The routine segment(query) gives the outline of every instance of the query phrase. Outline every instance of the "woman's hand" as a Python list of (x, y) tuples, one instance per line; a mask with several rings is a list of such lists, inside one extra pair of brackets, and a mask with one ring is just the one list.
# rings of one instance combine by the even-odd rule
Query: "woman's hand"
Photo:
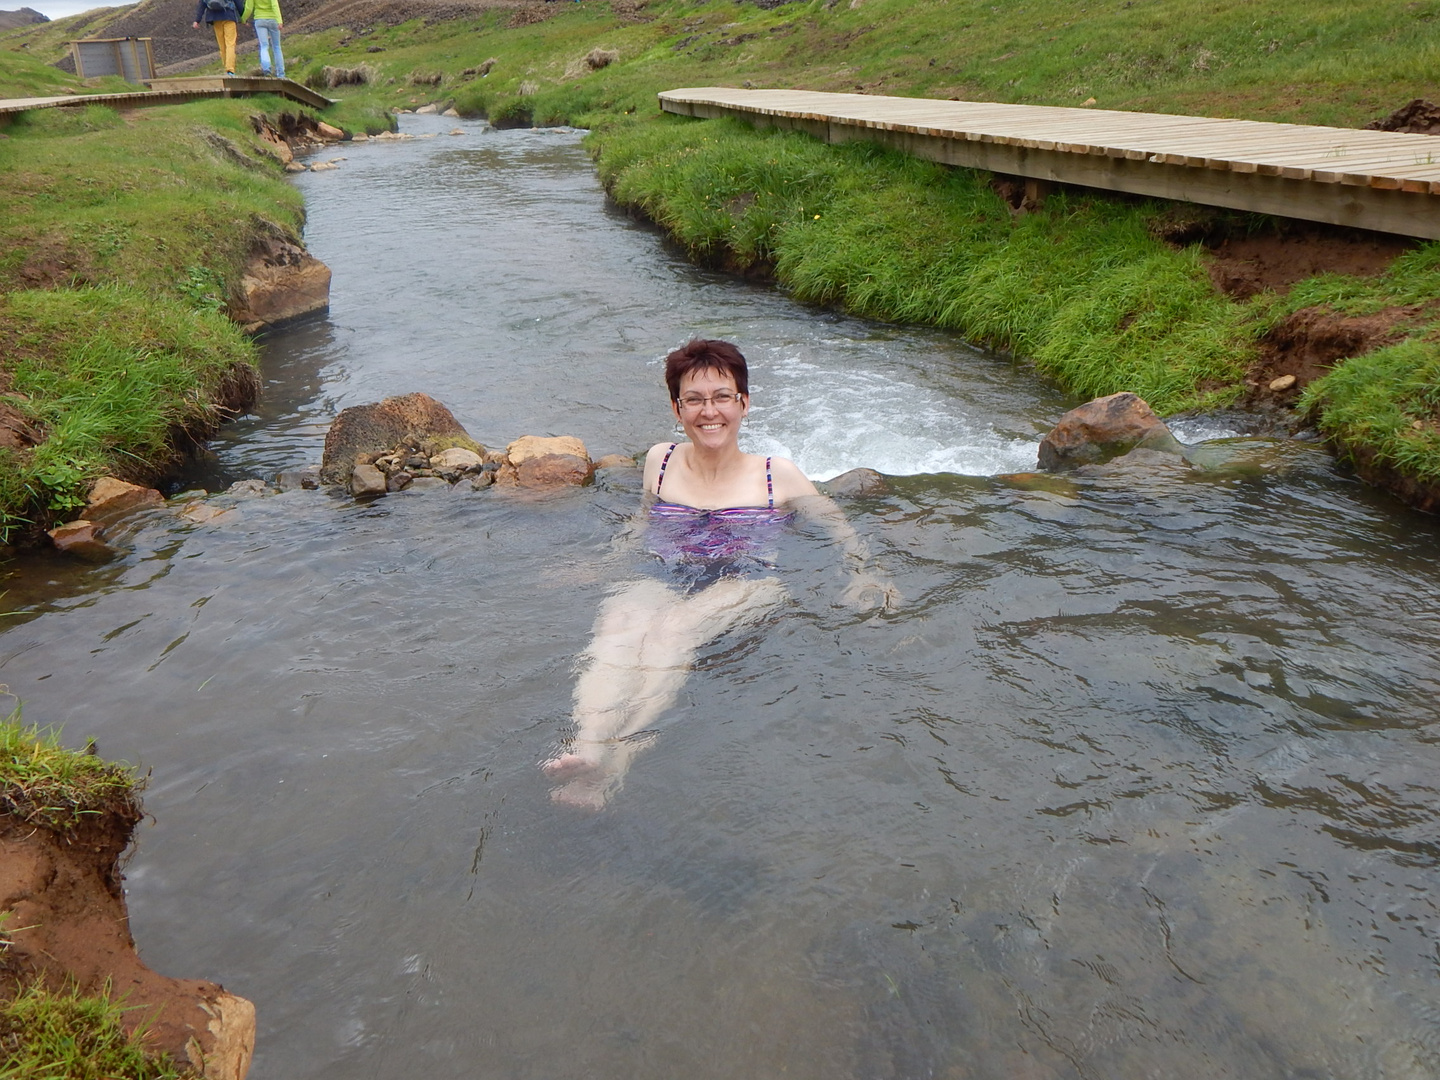
[(893, 611), (899, 608), (901, 601), (900, 593), (894, 585), (869, 572), (863, 572), (855, 575), (850, 582), (841, 592), (842, 601), (860, 611), (868, 611), (877, 608), (882, 611)]
[(200, 27), (200, 23), (197, 21), (192, 23), (192, 28), (198, 29)]

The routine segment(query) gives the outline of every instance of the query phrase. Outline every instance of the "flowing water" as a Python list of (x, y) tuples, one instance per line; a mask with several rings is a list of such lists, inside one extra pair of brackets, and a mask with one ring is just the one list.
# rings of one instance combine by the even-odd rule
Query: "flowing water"
[(975, 351), (950, 335), (846, 319), (688, 265), (652, 232), (606, 206), (576, 135), (407, 118), (407, 129), (437, 138), (345, 148), (340, 170), (303, 176), (310, 248), (335, 269), (331, 312), (266, 341), (264, 402), (214, 444), (209, 486), (318, 461), (325, 427), (339, 408), (417, 389), (438, 397), (487, 445), (529, 434), (578, 434), (594, 454), (639, 452), (671, 432), (659, 358), (694, 333), (737, 340), (754, 366), (747, 448), (791, 455), (817, 479), (863, 464), (892, 476), (890, 493), (845, 508), (906, 602), (895, 614), (860, 614), (838, 605), (835, 551), (801, 529), (782, 554), (787, 605), (702, 649), (682, 693), (611, 803), (597, 814), (553, 804), (540, 765), (566, 738), (575, 664), (602, 599), (636, 571), (620, 537), (641, 492), (634, 470), (608, 470), (594, 486), (540, 498), (490, 491), (404, 493), (367, 505), (313, 490), (246, 500), (205, 526), (157, 511), (128, 528), (125, 558), (94, 570), (33, 557), (10, 566), (0, 676), (38, 721), (151, 771), (145, 823), (126, 877), (141, 957), (162, 973), (217, 979), (259, 1007), (255, 1080), (315, 1078), (847, 1078), (1440, 1077), (1440, 525), (1342, 476), (1313, 444), (1238, 437), (1195, 423), (1180, 434), (1229, 466), (1204, 472), (1129, 470), (1044, 487), (1000, 475), (1033, 468), (1037, 438), (1069, 404), (1016, 362)]

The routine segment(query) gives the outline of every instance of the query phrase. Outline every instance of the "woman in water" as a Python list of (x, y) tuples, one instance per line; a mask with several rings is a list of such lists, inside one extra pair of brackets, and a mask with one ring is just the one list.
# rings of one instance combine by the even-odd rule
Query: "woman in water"
[(851, 579), (842, 597), (859, 608), (895, 605), (896, 591), (866, 572), (867, 551), (838, 508), (788, 459), (743, 453), (738, 444), (740, 425), (750, 408), (747, 365), (739, 350), (729, 342), (696, 339), (666, 357), (665, 375), (674, 413), (688, 441), (656, 444), (647, 455), (644, 473), (646, 547), (661, 575), (625, 584), (602, 603), (574, 694), (574, 735), (569, 749), (543, 764), (545, 772), (563, 783), (552, 791), (554, 801), (600, 809), (619, 788), (632, 757), (647, 743), (650, 729), (677, 698), (698, 649), (736, 627), (753, 624), (784, 601), (786, 592), (775, 574), (774, 553), (780, 532), (799, 514), (826, 527), (840, 544)]

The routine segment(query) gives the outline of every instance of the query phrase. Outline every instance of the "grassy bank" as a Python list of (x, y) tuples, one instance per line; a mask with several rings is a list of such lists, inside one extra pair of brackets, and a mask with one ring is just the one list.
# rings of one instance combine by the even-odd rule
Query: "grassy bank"
[[(0, 912), (0, 1043), (0, 1080), (41, 1077), (74, 1080), (103, 1077), (130, 1080), (168, 1080), (186, 1075), (167, 1061), (148, 1056), (143, 1046), (143, 1032), (127, 1032), (122, 1022), (123, 1006), (108, 995), (83, 996), (74, 988), (62, 989), (26, 982), (22, 970), (11, 966), (12, 936), (19, 930), (12, 912)], [(127, 825), (140, 818), (138, 795), (143, 784), (131, 768), (63, 747), (53, 734), (22, 725), (18, 708), (0, 726), (0, 828), (30, 833), (38, 827), (67, 837), (88, 819), (117, 814)]]
[[(0, 131), (0, 305), (0, 421), (9, 436), (0, 447), (0, 542), (21, 542), (84, 505), (88, 484), (104, 473), (149, 483), (164, 473), (190, 438), (210, 434), (256, 386), (254, 347), (224, 315), (250, 252), (261, 239), (278, 233), (297, 238), (304, 218), (301, 198), (253, 130), (251, 117), (295, 108), (278, 98), (189, 104), (121, 113), (103, 106), (22, 113)], [(64, 89), (47, 83), (54, 69), (0, 46), (0, 97)]]
[(23, 725), (18, 707), (0, 723), (0, 812), (12, 823), (66, 833), (90, 817), (116, 811), (131, 822), (139, 817), (138, 796), (143, 784), (130, 767), (105, 761), (91, 753), (74, 751), (63, 747), (55, 733)]

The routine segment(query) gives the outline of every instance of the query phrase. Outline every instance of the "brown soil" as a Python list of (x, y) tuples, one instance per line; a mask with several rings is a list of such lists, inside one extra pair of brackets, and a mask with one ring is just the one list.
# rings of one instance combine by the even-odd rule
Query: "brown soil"
[[(1370, 352), (1401, 340), (1405, 327), (1428, 313), (1433, 317), (1435, 304), (1391, 308), (1366, 316), (1346, 316), (1321, 307), (1301, 308), (1260, 339), (1260, 358), (1247, 374), (1248, 400), (1251, 404), (1273, 403), (1291, 405), (1307, 385), (1327, 373), (1338, 361)], [(1293, 386), (1271, 391), (1270, 383), (1285, 376), (1295, 376)]]
[(0, 910), (10, 910), (11, 943), (0, 969), (0, 988), (11, 994), (22, 984), (37, 980), (57, 990), (75, 983), (84, 994), (109, 994), (126, 1000), (125, 1024), (149, 1027), (148, 1045), (188, 1065), (187, 1046), (194, 1039), (207, 1048), (213, 1040), (209, 1033), (210, 1017), (205, 1008), (221, 997), (221, 987), (207, 981), (174, 979), (154, 973), (139, 960), (131, 937), (121, 885), (120, 861), (139, 816), (138, 808), (125, 805), (96, 816), (66, 836), (28, 824), (13, 815), (0, 815)]
[(1218, 290), (1237, 299), (1246, 299), (1267, 290), (1283, 295), (1296, 282), (1324, 274), (1373, 277), (1386, 271), (1396, 258), (1417, 246), (1420, 242), (1399, 236), (1315, 225), (1298, 227), (1241, 237), (1225, 237), (1206, 245), (1210, 277)]
[(1365, 125), (1365, 129), (1436, 135), (1440, 133), (1440, 106), (1423, 99), (1415, 99), (1388, 116)]

